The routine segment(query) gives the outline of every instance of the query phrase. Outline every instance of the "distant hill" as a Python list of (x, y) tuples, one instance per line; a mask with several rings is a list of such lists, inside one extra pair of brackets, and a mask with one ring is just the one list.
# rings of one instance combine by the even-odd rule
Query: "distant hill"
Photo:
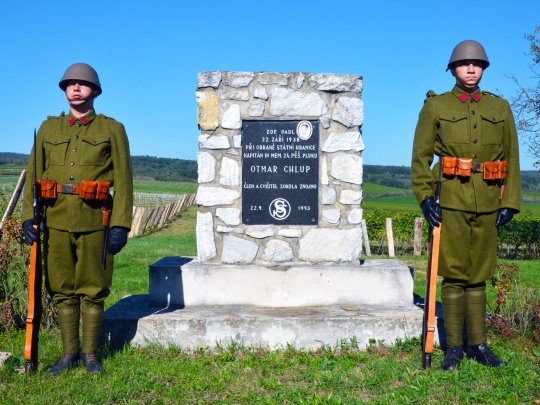
[(148, 156), (132, 156), (131, 158), (134, 176), (136, 178), (152, 178), (157, 181), (196, 181), (198, 176), (197, 165), (197, 161), (166, 158), (160, 158)]
[(29, 155), (25, 154), (6, 152), (0, 152), (0, 165), (7, 165), (26, 166), (28, 163)]
[(397, 188), (406, 189), (411, 189), (411, 168), (403, 166), (390, 166), (368, 165), (363, 165), (363, 182)]
[[(165, 158), (160, 158), (149, 156), (132, 156), (131, 158), (134, 175), (135, 178), (142, 178), (150, 180), (163, 181), (196, 181), (197, 177), (197, 161)], [(0, 166), (7, 166), (6, 169), (10, 166), (27, 166), (30, 155), (16, 153), (4, 152), (0, 152)]]
[[(197, 181), (197, 161), (146, 156), (132, 156), (131, 159), (135, 178), (162, 181)], [(402, 189), (411, 189), (411, 168), (403, 166), (394, 166), (364, 165), (364, 182), (373, 184)], [(522, 191), (540, 192), (540, 173), (531, 170), (529, 171), (521, 171), (522, 185)], [(15, 166), (26, 166), (30, 155), (16, 153), (4, 152), (0, 152), (0, 166), (14, 165)]]

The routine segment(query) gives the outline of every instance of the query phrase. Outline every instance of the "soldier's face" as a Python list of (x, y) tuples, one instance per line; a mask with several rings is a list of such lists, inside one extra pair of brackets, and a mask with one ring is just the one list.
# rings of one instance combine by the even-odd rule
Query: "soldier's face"
[(476, 88), (481, 80), (483, 73), (483, 65), (481, 61), (475, 60), (466, 60), (464, 61), (460, 61), (455, 63), (454, 69), (452, 69), (452, 72), (456, 78), (456, 81), (459, 86), (466, 89), (472, 89)]
[(65, 93), (65, 97), (68, 101), (70, 105), (75, 106), (80, 106), (86, 103), (92, 102), (98, 96), (98, 91), (96, 90), (90, 85), (87, 82), (74, 80), (70, 80), (67, 84)]

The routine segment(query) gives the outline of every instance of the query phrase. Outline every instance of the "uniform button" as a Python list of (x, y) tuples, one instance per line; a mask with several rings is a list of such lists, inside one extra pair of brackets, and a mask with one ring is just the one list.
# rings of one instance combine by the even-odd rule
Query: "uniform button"
[(70, 176), (70, 180), (74, 180), (74, 177), (72, 176)]
[(79, 123), (76, 125), (79, 127), (81, 127), (81, 124)]
[(473, 158), (477, 158), (477, 155), (473, 155)]
[(470, 112), (474, 115), (475, 113), (475, 111)]
[(495, 118), (493, 118), (493, 121), (495, 121)]
[(473, 128), (477, 129), (475, 128), (477, 128), (476, 124), (472, 126), (474, 127)]
[(80, 137), (77, 135), (73, 138), (78, 139)]
[(77, 149), (75, 148), (74, 147), (73, 152), (77, 152)]
[(475, 139), (474, 138), (473, 143), (477, 143), (477, 140)]
[(71, 166), (74, 166), (76, 164), (73, 162), (71, 162)]
[(474, 101), (471, 99), (470, 102), (471, 103)]

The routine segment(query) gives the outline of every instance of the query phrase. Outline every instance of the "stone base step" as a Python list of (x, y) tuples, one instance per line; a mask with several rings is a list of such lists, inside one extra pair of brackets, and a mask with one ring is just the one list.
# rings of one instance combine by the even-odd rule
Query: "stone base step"
[(150, 308), (148, 295), (132, 295), (124, 298), (105, 312), (101, 335), (102, 342), (107, 341), (117, 347), (129, 342), (135, 345), (144, 346), (152, 344), (167, 345), (171, 344), (190, 349), (202, 347), (214, 348), (218, 345), (225, 346), (234, 341), (246, 346), (259, 346), (274, 349), (285, 347), (290, 344), (298, 348), (315, 349), (327, 344), (335, 348), (343, 339), (349, 344), (352, 338), (358, 345), (359, 349), (365, 349), (370, 339), (383, 340), (388, 344), (393, 343), (397, 339), (404, 339), (421, 335), (423, 311), (417, 307), (398, 308), (318, 307), (187, 307), (182, 309)]
[(310, 265), (303, 263), (294, 263), (282, 266), (201, 264), (189, 257), (166, 257), (150, 266), (149, 275), (150, 305), (158, 307), (178, 307), (236, 306), (279, 307), (304, 307), (349, 306), (391, 308), (413, 307), (413, 270), (398, 260), (362, 260), (357, 263), (348, 263), (328, 265)]

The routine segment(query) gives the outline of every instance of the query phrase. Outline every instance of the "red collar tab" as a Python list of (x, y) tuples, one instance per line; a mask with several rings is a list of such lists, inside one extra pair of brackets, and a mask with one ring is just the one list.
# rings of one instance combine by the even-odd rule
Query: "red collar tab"
[[(80, 118), (79, 120), (85, 125), (90, 122), (90, 120), (86, 118)], [(74, 118), (73, 118), (68, 120), (69, 125), (71, 126), (78, 120)]]
[[(469, 94), (463, 94), (457, 97), (460, 99), (463, 103), (464, 102), (468, 99), (469, 95)], [(480, 96), (475, 94), (471, 94), (470, 96), (477, 102), (479, 101), (480, 97)]]

